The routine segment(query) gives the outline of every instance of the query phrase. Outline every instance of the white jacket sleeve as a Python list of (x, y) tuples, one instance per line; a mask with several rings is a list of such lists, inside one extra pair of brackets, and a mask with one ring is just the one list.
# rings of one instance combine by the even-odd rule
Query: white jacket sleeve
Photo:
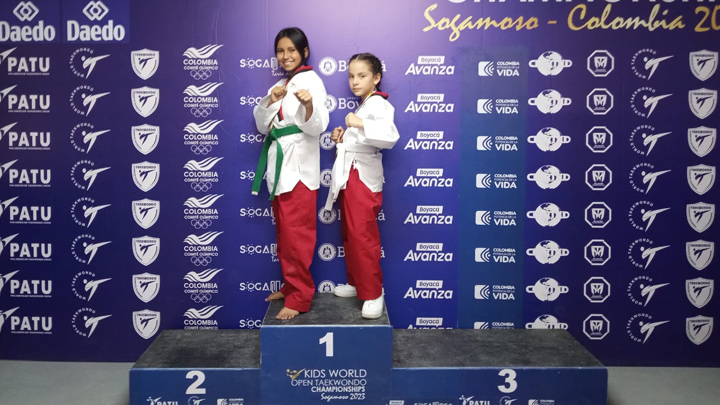
[(298, 108), (294, 119), (298, 127), (305, 133), (314, 136), (318, 136), (326, 130), (329, 124), (329, 113), (325, 104), (327, 94), (324, 86), (320, 78), (316, 76), (310, 80), (310, 84), (308, 90), (312, 97), (313, 112), (310, 118), (305, 122), (306, 109), (301, 103)]
[(368, 100), (366, 107), (368, 109), (366, 117), (362, 118), (364, 129), (357, 129), (358, 133), (358, 143), (372, 146), (383, 149), (390, 149), (395, 145), (399, 138), (399, 134), (394, 123), (394, 108), (390, 103), (379, 97), (375, 97), (377, 100)]
[(281, 105), (281, 101), (278, 101), (269, 106), (271, 88), (268, 92), (267, 96), (263, 98), (253, 110), (253, 113), (258, 131), (262, 134), (267, 135), (270, 130), (270, 124), (279, 111)]

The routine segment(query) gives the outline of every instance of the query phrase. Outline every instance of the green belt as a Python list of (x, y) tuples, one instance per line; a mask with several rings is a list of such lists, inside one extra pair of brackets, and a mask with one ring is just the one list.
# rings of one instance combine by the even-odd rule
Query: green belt
[(271, 201), (274, 199), (283, 160), (283, 154), (281, 146), (277, 139), (285, 136), (300, 133), (303, 131), (296, 125), (292, 125), (284, 128), (273, 128), (265, 139), (255, 174), (255, 178), (253, 182), (252, 189), (253, 194), (257, 195), (259, 191), (262, 178), (266, 168), (268, 152), (272, 142), (276, 140), (276, 148), (277, 154), (276, 158), (275, 177), (272, 191), (269, 198)]

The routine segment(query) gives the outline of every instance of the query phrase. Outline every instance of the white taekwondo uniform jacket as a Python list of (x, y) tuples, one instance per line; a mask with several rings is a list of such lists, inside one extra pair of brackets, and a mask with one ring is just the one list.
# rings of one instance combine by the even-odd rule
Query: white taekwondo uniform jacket
[[(293, 190), (296, 184), (300, 181), (311, 190), (319, 190), (320, 160), (319, 135), (325, 131), (329, 123), (329, 114), (325, 104), (327, 94), (323, 83), (319, 76), (312, 70), (303, 70), (297, 72), (287, 83), (287, 93), (283, 99), (269, 106), (271, 87), (267, 94), (254, 109), (253, 113), (258, 131), (266, 136), (270, 131), (272, 126), (277, 129), (294, 125), (298, 126), (303, 132), (280, 138), (271, 145), (268, 152), (267, 169), (267, 183), (268, 191), (272, 191), (275, 177), (276, 149), (275, 142), (279, 142), (284, 155), (275, 195), (279, 195)], [(305, 121), (306, 110), (293, 93), (305, 89), (312, 95), (313, 112), (309, 120)], [(287, 79), (282, 79), (273, 86), (283, 86)], [(257, 177), (264, 173), (256, 173)], [(282, 120), (280, 111), (282, 105)]]
[(384, 180), (381, 149), (391, 149), (399, 139), (399, 134), (394, 123), (394, 107), (383, 97), (384, 93), (377, 92), (369, 96), (355, 113), (363, 122), (364, 129), (354, 128), (348, 128), (344, 133), (342, 142), (337, 144), (337, 154), (332, 173), (332, 182), (325, 208), (331, 209), (332, 203), (336, 200), (340, 190), (345, 189), (349, 176), (350, 171), (353, 166), (358, 170), (360, 180), (373, 192), (378, 192), (382, 191)]

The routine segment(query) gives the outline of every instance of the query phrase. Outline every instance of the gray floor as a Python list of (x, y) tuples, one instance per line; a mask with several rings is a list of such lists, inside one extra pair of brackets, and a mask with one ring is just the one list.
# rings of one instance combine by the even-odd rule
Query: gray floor
[[(128, 372), (133, 363), (96, 363), (0, 361), (0, 404), (5, 405), (25, 404), (122, 405), (128, 404)], [(674, 405), (678, 404), (707, 405), (720, 405), (720, 368), (653, 368), (609, 367), (609, 405), (631, 404), (636, 405)]]

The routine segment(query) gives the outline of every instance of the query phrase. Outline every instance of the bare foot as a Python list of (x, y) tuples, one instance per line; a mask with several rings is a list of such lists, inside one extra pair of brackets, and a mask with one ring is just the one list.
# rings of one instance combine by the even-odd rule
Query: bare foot
[(280, 291), (272, 293), (264, 300), (267, 301), (276, 300), (284, 298), (284, 296)]
[(299, 315), (299, 312), (295, 310), (290, 309), (284, 306), (276, 317), (276, 319), (284, 320), (288, 320), (293, 318)]

